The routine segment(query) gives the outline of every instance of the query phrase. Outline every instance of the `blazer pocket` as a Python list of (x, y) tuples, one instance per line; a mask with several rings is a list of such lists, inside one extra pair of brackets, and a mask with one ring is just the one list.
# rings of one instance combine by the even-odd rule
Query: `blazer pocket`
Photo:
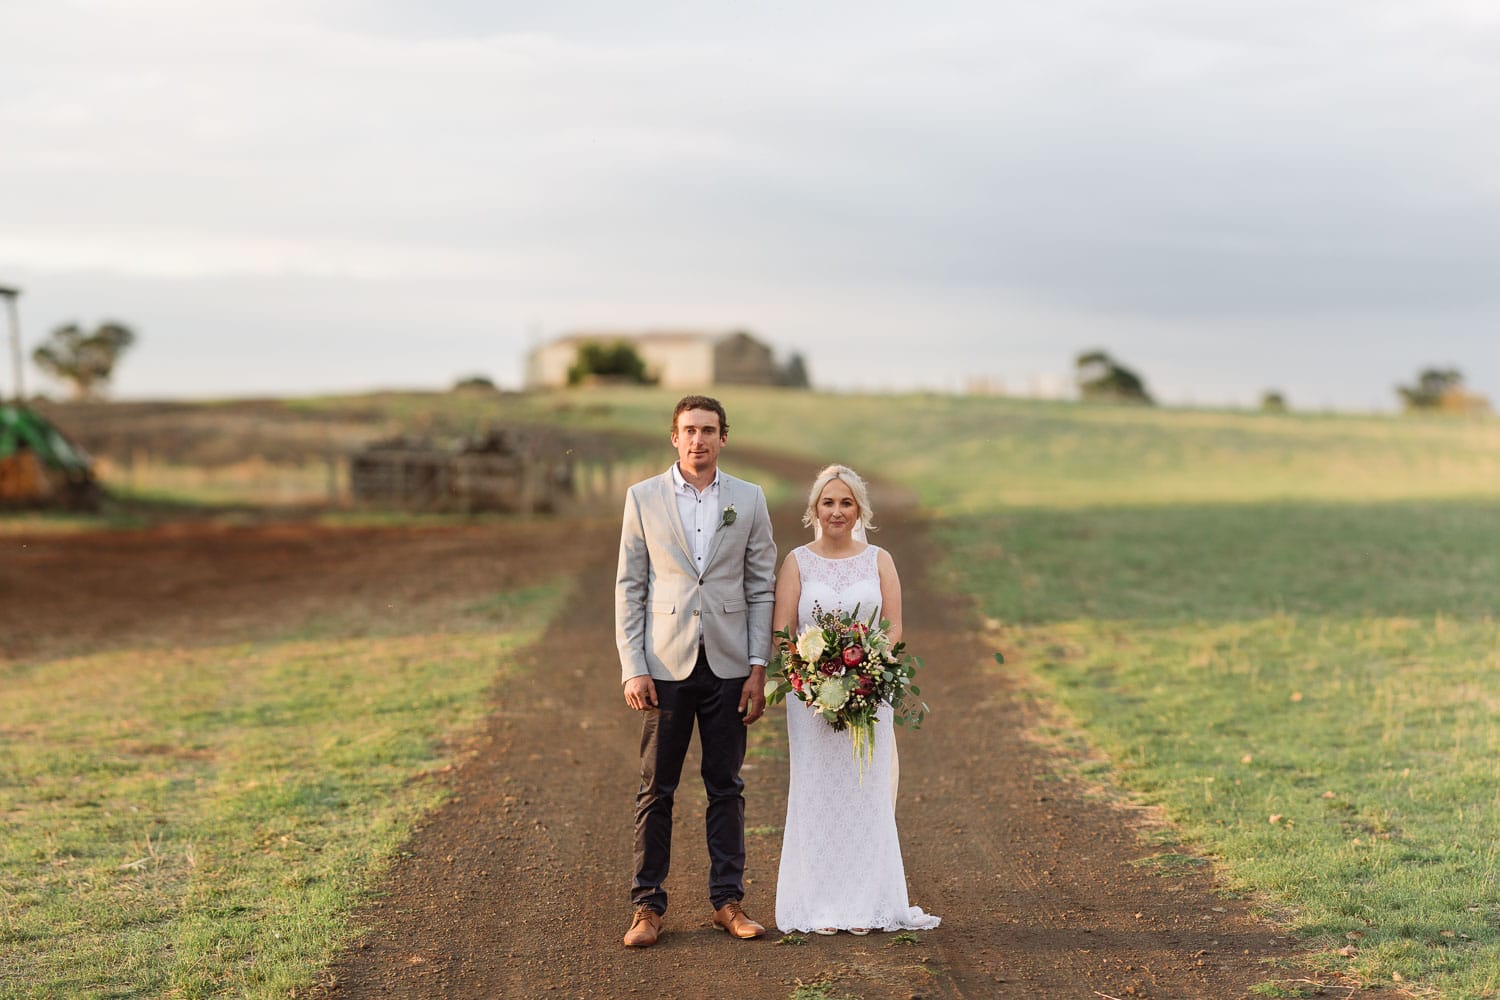
[(650, 603), (650, 609), (652, 613), (661, 614), (675, 614), (675, 602), (662, 602), (658, 601)]
[(733, 600), (724, 602), (722, 610), (726, 613), (732, 613), (745, 611), (747, 606), (745, 600)]

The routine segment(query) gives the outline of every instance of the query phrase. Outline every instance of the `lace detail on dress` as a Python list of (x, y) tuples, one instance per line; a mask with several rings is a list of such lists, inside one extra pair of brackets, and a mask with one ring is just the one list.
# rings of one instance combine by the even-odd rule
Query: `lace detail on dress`
[(798, 631), (810, 623), (815, 604), (826, 611), (858, 611), (861, 620), (880, 607), (878, 564), (878, 547), (869, 544), (861, 553), (847, 558), (829, 559), (816, 555), (804, 546), (795, 550), (801, 581), (801, 593), (798, 609)]
[[(786, 699), (791, 778), (776, 901), (776, 925), (784, 932), (834, 928), (927, 929), (938, 926), (939, 919), (909, 904), (895, 819), (892, 780), (894, 740), (890, 706), (883, 706), (877, 714), (873, 758), (861, 770), (854, 757), (850, 733), (838, 732), (794, 697)], [(864, 619), (880, 605), (878, 549), (871, 544), (862, 553), (843, 559), (826, 559), (801, 546), (793, 552), (801, 579), (797, 631), (809, 624), (815, 604), (826, 611), (855, 611)], [(840, 831), (861, 831), (863, 852), (828, 849)]]

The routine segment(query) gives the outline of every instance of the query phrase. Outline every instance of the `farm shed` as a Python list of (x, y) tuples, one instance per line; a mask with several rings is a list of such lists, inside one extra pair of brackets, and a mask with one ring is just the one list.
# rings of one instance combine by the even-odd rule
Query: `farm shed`
[(664, 388), (695, 389), (725, 384), (778, 385), (782, 374), (770, 346), (745, 331), (711, 332), (615, 332), (607, 331), (576, 332), (531, 350), (526, 361), (528, 388), (554, 388), (568, 385), (568, 371), (577, 358), (579, 347), (588, 343), (609, 344), (621, 342), (629, 344), (642, 358), (650, 375)]

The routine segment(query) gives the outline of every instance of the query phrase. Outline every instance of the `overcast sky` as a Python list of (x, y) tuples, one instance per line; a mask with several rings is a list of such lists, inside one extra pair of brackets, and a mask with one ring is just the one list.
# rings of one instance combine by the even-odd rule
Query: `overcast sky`
[(118, 396), (190, 396), (445, 386), (472, 372), (518, 387), (527, 348), (578, 327), (750, 329), (783, 353), (802, 352), (817, 384), (838, 387), (957, 389), (984, 376), (1018, 393), (1064, 385), (1077, 351), (1100, 346), (1130, 365), (1165, 402), (1248, 405), (1273, 386), (1299, 407), (1388, 408), (1422, 365), (1459, 366), (1472, 388), (1500, 399), (1500, 7), (1489, 0), (1054, 0), (1039, 2), (498, 2), (438, 0), (0, 0), (0, 284), (19, 285), (23, 338), (32, 347), (60, 322), (122, 319), (141, 337), (115, 378)]

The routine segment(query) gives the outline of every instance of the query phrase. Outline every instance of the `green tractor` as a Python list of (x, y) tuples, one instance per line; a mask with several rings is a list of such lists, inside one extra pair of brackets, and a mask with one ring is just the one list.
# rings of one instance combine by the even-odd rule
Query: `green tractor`
[(34, 410), (12, 404), (0, 404), (0, 508), (58, 507), (89, 510), (97, 508), (102, 493), (92, 471), (87, 456), (48, 421)]

